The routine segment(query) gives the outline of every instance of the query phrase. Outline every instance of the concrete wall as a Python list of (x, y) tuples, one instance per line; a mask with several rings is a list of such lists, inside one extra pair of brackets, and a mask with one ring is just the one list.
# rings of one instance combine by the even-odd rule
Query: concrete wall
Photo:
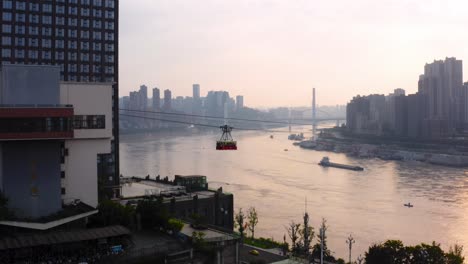
[(74, 138), (78, 139), (85, 138), (112, 138), (112, 84), (86, 83), (61, 83), (60, 88), (60, 104), (72, 104), (74, 107), (74, 115), (105, 115), (105, 129), (74, 129)]
[(3, 190), (9, 201), (9, 207), (13, 209), (16, 216), (20, 217), (35, 218), (49, 215), (58, 211), (61, 209), (60, 162), (60, 143), (57, 141), (29, 141), (27, 142), (3, 142), (2, 147), (3, 165), (2, 169), (3, 179)]
[(69, 154), (65, 159), (65, 174), (64, 185), (66, 192), (63, 198), (66, 203), (78, 199), (91, 206), (96, 207), (98, 204), (98, 192), (97, 159), (97, 155), (101, 153), (110, 153), (110, 139), (88, 139), (86, 140), (67, 140), (64, 147), (68, 149)]
[(60, 91), (59, 89), (60, 67), (56, 66), (50, 66), (42, 65), (38, 66), (32, 65), (2, 65), (1, 68), (0, 79), (0, 104), (59, 104), (60, 97), (59, 96)]

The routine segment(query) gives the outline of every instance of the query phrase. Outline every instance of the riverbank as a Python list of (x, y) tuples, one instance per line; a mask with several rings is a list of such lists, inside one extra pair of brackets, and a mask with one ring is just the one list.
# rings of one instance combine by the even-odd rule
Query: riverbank
[(437, 142), (428, 142), (394, 141), (385, 140), (377, 141), (373, 138), (368, 140), (361, 137), (352, 137), (334, 133), (322, 133), (316, 141), (304, 141), (299, 144), (300, 148), (313, 149), (319, 151), (329, 151), (337, 153), (343, 153), (351, 157), (366, 158), (378, 158), (384, 160), (418, 161), (438, 165), (456, 167), (463, 167), (468, 166), (468, 152), (463, 151), (464, 145), (468, 142), (463, 142), (463, 144), (453, 145)]

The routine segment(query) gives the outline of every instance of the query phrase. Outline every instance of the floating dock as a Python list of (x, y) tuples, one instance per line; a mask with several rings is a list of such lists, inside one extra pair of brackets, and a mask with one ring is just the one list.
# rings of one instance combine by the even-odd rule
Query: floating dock
[(333, 167), (338, 168), (351, 170), (358, 171), (362, 171), (365, 169), (359, 166), (355, 166), (343, 164), (336, 163), (330, 162), (329, 158), (327, 157), (325, 157), (317, 164), (324, 167)]

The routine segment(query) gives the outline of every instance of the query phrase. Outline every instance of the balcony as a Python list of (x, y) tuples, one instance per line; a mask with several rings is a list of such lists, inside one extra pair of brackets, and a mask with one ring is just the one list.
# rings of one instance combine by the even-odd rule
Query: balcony
[(43, 139), (68, 139), (74, 137), (72, 122), (74, 111), (72, 105), (0, 105), (0, 140), (20, 140)]

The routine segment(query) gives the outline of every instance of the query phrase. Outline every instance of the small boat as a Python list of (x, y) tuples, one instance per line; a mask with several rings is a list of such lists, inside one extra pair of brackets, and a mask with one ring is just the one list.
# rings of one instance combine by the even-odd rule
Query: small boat
[(273, 139), (275, 137), (272, 135), (270, 135), (270, 138)]
[(415, 205), (413, 205), (409, 202), (403, 205), (407, 207), (410, 208), (411, 208)]
[(355, 166), (343, 164), (335, 163), (329, 161), (331, 160), (327, 157), (323, 157), (321, 161), (317, 164), (324, 167), (331, 167), (345, 169), (357, 171), (362, 171), (365, 169), (359, 166)]
[(284, 151), (288, 151), (288, 149), (284, 149)]

